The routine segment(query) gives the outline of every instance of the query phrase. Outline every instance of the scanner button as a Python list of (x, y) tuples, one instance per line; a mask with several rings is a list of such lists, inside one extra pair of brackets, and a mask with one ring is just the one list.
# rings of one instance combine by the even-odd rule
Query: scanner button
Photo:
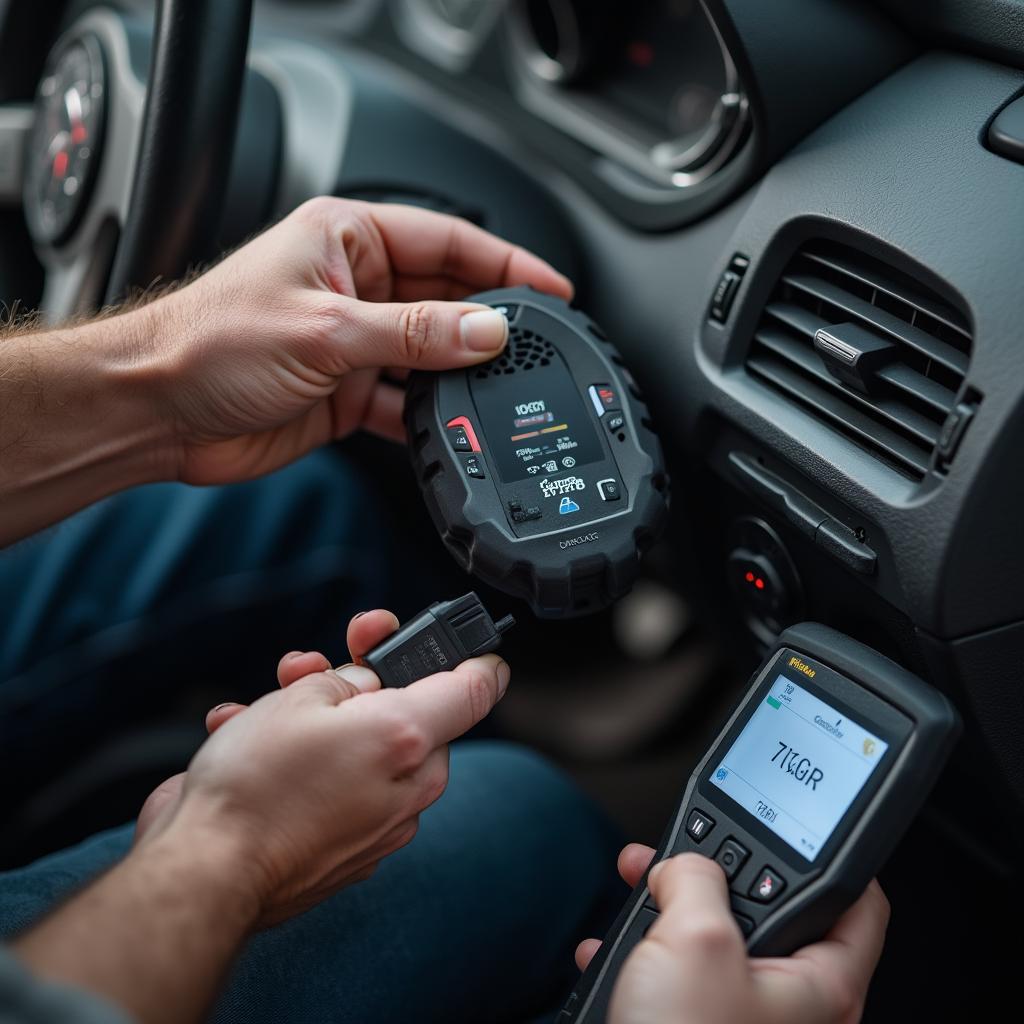
[(755, 926), (753, 920), (744, 915), (734, 912), (733, 916), (739, 926), (744, 937), (750, 936)]
[(769, 867), (765, 866), (757, 876), (749, 891), (749, 896), (758, 902), (767, 903), (773, 901), (786, 887), (785, 881)]
[(474, 478), (481, 479), (485, 477), (485, 472), (483, 464), (479, 458), (475, 456), (471, 456), (464, 460), (465, 471), (467, 475)]
[(621, 493), (620, 487), (618, 481), (612, 477), (598, 482), (598, 488), (601, 498), (606, 502), (619, 500)]
[(733, 879), (749, 856), (749, 851), (732, 838), (727, 838), (721, 845), (715, 855), (715, 860), (722, 868), (728, 880)]
[(472, 449), (472, 445), (466, 429), (462, 426), (450, 427), (447, 432), (450, 444), (455, 451), (464, 452), (470, 452)]
[(625, 421), (623, 413), (619, 410), (610, 410), (605, 420), (605, 424), (609, 432), (613, 434), (624, 429)]
[(689, 816), (686, 827), (686, 831), (694, 842), (700, 843), (713, 828), (715, 823), (713, 819), (699, 810), (694, 809)]
[(593, 405), (599, 417), (603, 417), (605, 413), (618, 405), (617, 394), (610, 384), (594, 384), (589, 389), (589, 394)]

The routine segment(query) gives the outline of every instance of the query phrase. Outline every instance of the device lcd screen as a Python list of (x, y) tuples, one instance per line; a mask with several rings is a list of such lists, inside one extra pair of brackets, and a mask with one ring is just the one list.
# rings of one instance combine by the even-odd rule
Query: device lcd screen
[(471, 380), (471, 388), (487, 442), (487, 450), (496, 463), (501, 477), (507, 482), (568, 472), (577, 466), (600, 460), (603, 452), (586, 408), (569, 372), (559, 358), (554, 357), (549, 365), (511, 374)]
[(808, 861), (813, 862), (889, 748), (887, 743), (785, 676), (780, 675), (710, 776), (710, 780)]

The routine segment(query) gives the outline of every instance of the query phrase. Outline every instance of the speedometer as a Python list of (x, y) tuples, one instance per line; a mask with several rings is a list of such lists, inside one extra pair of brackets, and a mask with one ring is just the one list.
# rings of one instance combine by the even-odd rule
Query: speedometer
[(85, 207), (87, 195), (95, 179), (104, 122), (105, 86), (102, 53), (94, 36), (84, 36), (70, 42), (54, 55), (39, 86), (35, 103), (35, 123), (28, 145), (24, 191), (26, 217), (34, 237), (42, 244), (56, 244), (66, 239), (76, 226)]

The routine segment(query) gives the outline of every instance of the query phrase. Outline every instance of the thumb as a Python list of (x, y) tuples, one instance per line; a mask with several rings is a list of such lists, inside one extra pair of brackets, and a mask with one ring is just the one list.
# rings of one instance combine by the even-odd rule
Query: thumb
[(371, 670), (365, 667), (352, 664), (347, 664), (329, 671), (312, 673), (290, 685), (285, 692), (297, 699), (309, 700), (322, 704), (337, 705), (357, 695), (380, 689), (380, 678)]
[(340, 297), (343, 308), (337, 339), (339, 359), (347, 369), (394, 367), (440, 370), (457, 368), (483, 362), (498, 355), (508, 340), (508, 323), (503, 314), (487, 306), (469, 303), (430, 301), (410, 303), (375, 303)]

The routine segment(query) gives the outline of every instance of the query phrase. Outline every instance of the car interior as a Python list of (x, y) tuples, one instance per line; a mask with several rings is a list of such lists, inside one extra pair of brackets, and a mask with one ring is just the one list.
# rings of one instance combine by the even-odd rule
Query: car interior
[[(38, 0), (0, 5), (0, 300), (60, 321), (214, 259), (317, 194), (415, 205), (463, 217), (544, 257), (575, 282), (575, 302), (612, 340), (650, 412), (672, 478), (669, 523), (628, 595), (598, 614), (546, 620), (458, 568), (426, 515), (406, 451), (365, 435), (341, 443), (336, 454), (358, 467), (415, 564), (408, 569), (437, 601), (476, 589), (494, 616), (517, 616), (501, 650), (515, 671), (508, 696), (480, 731), (523, 743), (557, 761), (612, 816), (626, 838), (655, 845), (688, 777), (781, 631), (797, 622), (822, 622), (894, 660), (951, 698), (965, 727), (939, 783), (879, 877), (894, 912), (865, 1020), (949, 1019), (990, 1005), (1016, 1005), (1014, 921), (1022, 908), (1024, 853), (1024, 501), (1024, 347), (1021, 343), (1024, 249), (1024, 4), (1019, 0), (636, 0), (276, 0), (183, 2)], [(222, 692), (194, 678), (171, 707), (140, 705), (130, 731), (99, 731), (56, 757), (53, 776), (27, 790), (0, 837), (0, 866), (12, 867), (131, 817), (153, 784), (183, 767), (203, 736), (202, 713)], [(72, 86), (90, 135), (55, 193), (48, 147)], [(210, 652), (211, 673), (237, 669), (236, 652)], [(395, 579), (396, 611), (403, 619), (419, 610)]]

